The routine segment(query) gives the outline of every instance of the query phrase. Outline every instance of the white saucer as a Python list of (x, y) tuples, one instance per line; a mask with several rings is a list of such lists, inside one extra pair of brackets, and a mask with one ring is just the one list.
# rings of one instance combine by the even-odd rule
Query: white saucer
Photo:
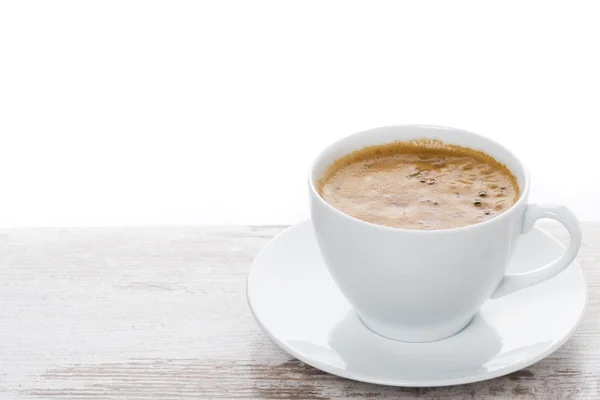
[[(264, 331), (281, 347), (293, 356), (310, 365), (330, 373), (355, 380), (394, 386), (442, 386), (469, 383), (501, 376), (523, 368), (541, 360), (562, 346), (573, 333), (583, 317), (587, 301), (587, 288), (580, 266), (575, 262), (554, 278), (541, 284), (486, 303), (467, 327), (457, 335), (441, 341), (429, 343), (405, 343), (384, 338), (372, 332), (363, 325), (333, 282), (321, 257), (310, 220), (283, 231), (258, 255), (251, 267), (247, 285), (248, 302), (255, 318)], [(559, 242), (541, 230), (535, 228), (520, 239), (510, 272), (523, 272), (543, 265), (559, 256), (565, 250)]]

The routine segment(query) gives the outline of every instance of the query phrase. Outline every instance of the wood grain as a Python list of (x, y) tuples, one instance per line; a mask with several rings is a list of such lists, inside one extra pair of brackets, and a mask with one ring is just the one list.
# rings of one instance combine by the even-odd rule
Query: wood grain
[[(251, 317), (245, 298), (245, 277), (253, 258), (282, 227), (179, 228), (18, 229), (0, 231), (0, 399), (69, 399), (232, 399), (337, 399), (360, 398), (388, 399), (405, 398), (442, 399), (466, 398), (481, 399), (504, 398), (529, 399), (595, 399), (600, 397), (600, 223), (588, 223), (584, 225), (584, 244), (579, 257), (590, 287), (590, 299), (586, 318), (576, 334), (561, 349), (541, 362), (509, 376), (470, 385), (425, 389), (383, 387), (346, 380), (321, 372), (294, 359), (281, 350), (264, 335)], [(566, 231), (553, 225), (546, 227), (562, 239), (566, 239)]]

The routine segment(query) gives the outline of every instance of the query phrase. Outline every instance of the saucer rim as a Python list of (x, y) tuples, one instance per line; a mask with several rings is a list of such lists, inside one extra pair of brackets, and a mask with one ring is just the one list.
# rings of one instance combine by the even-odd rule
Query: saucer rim
[[(252, 272), (266, 251), (280, 240), (282, 236), (302, 228), (306, 225), (310, 225), (313, 230), (312, 221), (309, 219), (290, 226), (280, 232), (263, 247), (254, 259), (249, 269), (246, 281), (246, 298), (251, 314), (263, 332), (278, 346), (287, 353), (306, 364), (336, 376), (356, 381), (386, 386), (407, 387), (431, 387), (454, 386), (479, 382), (504, 376), (528, 367), (551, 355), (564, 345), (573, 335), (581, 324), (585, 316), (589, 300), (588, 291), (588, 284), (579, 262), (575, 259), (569, 266), (575, 265), (579, 274), (583, 281), (583, 289), (584, 304), (576, 322), (565, 336), (542, 351), (536, 356), (522, 362), (518, 362), (506, 367), (486, 372), (458, 378), (435, 380), (409, 380), (397, 379), (393, 380), (379, 379), (375, 377), (354, 374), (348, 371), (323, 364), (303, 355), (287, 345), (269, 330), (261, 320), (251, 301), (251, 281), (254, 281)], [(558, 239), (541, 228), (535, 226), (532, 228), (553, 240), (555, 244), (564, 249), (565, 247)]]

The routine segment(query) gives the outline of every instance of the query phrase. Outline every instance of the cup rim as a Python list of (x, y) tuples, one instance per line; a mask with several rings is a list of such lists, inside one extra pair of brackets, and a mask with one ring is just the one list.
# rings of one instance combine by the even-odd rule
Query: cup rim
[[(507, 218), (521, 205), (526, 202), (530, 189), (530, 176), (528, 170), (520, 159), (511, 151), (499, 142), (485, 136), (469, 131), (462, 129), (438, 125), (418, 124), (401, 124), (399, 125), (387, 125), (360, 131), (343, 137), (335, 141), (327, 146), (319, 152), (310, 165), (308, 176), (308, 182), (311, 194), (323, 205), (328, 209), (348, 220), (374, 228), (386, 231), (431, 235), (440, 234), (445, 234), (476, 229), (484, 227)], [(426, 229), (410, 229), (394, 227), (376, 224), (353, 217), (337, 209), (324, 200), (318, 192), (315, 186), (314, 171), (316, 165), (328, 151), (337, 146), (341, 142), (355, 136), (363, 135), (371, 131), (392, 128), (408, 128), (423, 129), (423, 128), (455, 131), (482, 138), (497, 146), (514, 159), (518, 164), (523, 172), (524, 184), (518, 200), (507, 210), (501, 214), (483, 222), (473, 224), (455, 228), (424, 230)], [(423, 138), (427, 138), (426, 134)]]

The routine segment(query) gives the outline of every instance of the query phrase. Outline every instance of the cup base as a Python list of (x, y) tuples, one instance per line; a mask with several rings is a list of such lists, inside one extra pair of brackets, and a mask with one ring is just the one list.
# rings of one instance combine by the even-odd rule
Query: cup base
[(396, 324), (383, 323), (364, 316), (357, 312), (360, 321), (371, 331), (385, 338), (402, 342), (419, 343), (433, 342), (446, 339), (457, 334), (465, 328), (473, 319), (474, 315), (465, 318), (432, 326), (420, 327), (408, 327)]

